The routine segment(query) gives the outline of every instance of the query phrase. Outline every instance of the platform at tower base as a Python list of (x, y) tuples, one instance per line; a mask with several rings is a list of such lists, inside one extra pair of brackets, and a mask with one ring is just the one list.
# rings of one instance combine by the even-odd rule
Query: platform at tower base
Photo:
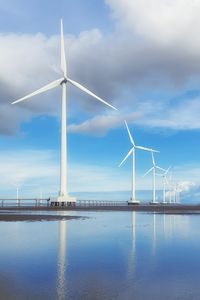
[(129, 202), (128, 200), (128, 205), (136, 205), (140, 204), (140, 201), (138, 200), (133, 200), (135, 201), (130, 200)]
[(50, 206), (76, 206), (76, 199), (75, 197), (65, 196), (60, 196), (56, 197), (50, 198)]

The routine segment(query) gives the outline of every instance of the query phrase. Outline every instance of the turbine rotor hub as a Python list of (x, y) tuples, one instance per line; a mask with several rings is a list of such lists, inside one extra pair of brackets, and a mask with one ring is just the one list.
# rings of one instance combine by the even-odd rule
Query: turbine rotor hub
[(60, 85), (64, 84), (62, 83), (67, 83), (67, 78), (65, 78), (61, 81)]

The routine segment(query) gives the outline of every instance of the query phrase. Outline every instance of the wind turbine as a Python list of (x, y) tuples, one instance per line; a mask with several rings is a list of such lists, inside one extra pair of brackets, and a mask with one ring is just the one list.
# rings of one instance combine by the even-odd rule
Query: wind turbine
[(177, 197), (177, 202), (180, 203), (180, 199), (181, 189), (179, 184), (178, 184)]
[(156, 169), (163, 171), (165, 171), (164, 169), (156, 165), (155, 162), (153, 151), (151, 152), (152, 156), (152, 162), (153, 166), (142, 176), (144, 177), (151, 172), (152, 172), (152, 183), (153, 187), (152, 192), (153, 193), (152, 198), (151, 204), (157, 204), (156, 199)]
[(172, 171), (170, 173), (169, 180), (168, 184), (170, 189), (169, 192), (169, 201), (170, 203), (174, 202), (175, 204), (175, 195), (174, 182), (172, 178), (173, 178)]
[(162, 177), (163, 185), (163, 204), (167, 203), (166, 202), (166, 184), (168, 184), (167, 175), (170, 169), (171, 169), (171, 165), (166, 171), (165, 169), (163, 174), (155, 174)]
[(14, 184), (14, 186), (16, 189), (16, 197), (18, 207), (20, 203), (19, 196), (19, 188), (20, 188), (24, 185), (22, 184), (16, 184), (18, 185)]
[(13, 185), (16, 189), (16, 197), (18, 207), (20, 204), (20, 200), (19, 193), (21, 188), (23, 187), (27, 187), (28, 185), (28, 187), (35, 186), (35, 184), (31, 184), (17, 183), (18, 184), (13, 184)]
[(140, 146), (135, 145), (134, 139), (133, 138), (130, 132), (127, 122), (125, 121), (126, 128), (129, 136), (130, 141), (132, 145), (132, 147), (131, 149), (126, 156), (122, 161), (119, 166), (119, 167), (125, 162), (128, 157), (132, 154), (132, 193), (130, 201), (127, 203), (132, 204), (139, 204), (139, 202), (140, 201), (136, 200), (136, 188), (135, 171), (135, 149), (138, 149), (148, 151), (152, 153), (153, 152), (158, 152), (158, 151), (151, 149), (150, 149)]
[(67, 94), (66, 96), (67, 89), (67, 85), (69, 83), (82, 91), (108, 106), (115, 110), (117, 110), (116, 108), (96, 95), (92, 92), (77, 82), (69, 78), (67, 74), (67, 68), (65, 52), (63, 24), (62, 19), (61, 22), (61, 69), (63, 76), (60, 78), (46, 85), (34, 92), (13, 102), (12, 104), (15, 104), (30, 98), (34, 96), (45, 92), (51, 89), (53, 89), (59, 86), (62, 88), (61, 114), (61, 137), (60, 160), (60, 189), (58, 197), (54, 201), (54, 205), (63, 205), (67, 202), (75, 202), (76, 200), (75, 198), (68, 195), (67, 184)]
[(174, 183), (174, 203), (179, 203), (180, 201), (180, 187), (179, 183)]

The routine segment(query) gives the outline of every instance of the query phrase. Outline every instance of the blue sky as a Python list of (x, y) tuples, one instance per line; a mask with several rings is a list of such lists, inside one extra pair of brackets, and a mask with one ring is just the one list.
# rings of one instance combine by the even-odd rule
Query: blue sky
[[(156, 154), (156, 160), (161, 167), (173, 166), (174, 180), (180, 182), (185, 190), (195, 185), (199, 187), (200, 161), (199, 155), (200, 143), (200, 121), (199, 117), (200, 103), (200, 51), (199, 26), (200, 3), (196, 1), (151, 1), (111, 0), (60, 1), (60, 3), (53, 1), (0, 1), (0, 47), (0, 136), (1, 194), (12, 190), (12, 186), (19, 185), (27, 186), (33, 184), (38, 187), (43, 186), (45, 194), (52, 194), (58, 190), (59, 161), (59, 130), (60, 90), (52, 91), (15, 106), (9, 105), (12, 101), (44, 85), (50, 81), (59, 78), (60, 53), (59, 38), (60, 16), (64, 22), (66, 50), (70, 78), (74, 79), (84, 85), (104, 99), (119, 108), (118, 114), (70, 86), (68, 90), (68, 116), (69, 134), (68, 138), (69, 162), (69, 190), (75, 192), (126, 190), (130, 189), (131, 162), (129, 158), (120, 170), (117, 166), (131, 147), (123, 122), (126, 117), (137, 144), (160, 150), (160, 154)], [(137, 170), (137, 189), (150, 189), (152, 177), (142, 178), (142, 174), (151, 166), (151, 159), (148, 153), (137, 152), (136, 156)]]

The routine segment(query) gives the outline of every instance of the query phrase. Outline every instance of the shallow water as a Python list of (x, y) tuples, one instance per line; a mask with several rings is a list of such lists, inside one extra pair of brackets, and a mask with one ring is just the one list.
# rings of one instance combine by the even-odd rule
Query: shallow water
[(0, 251), (0, 299), (4, 300), (11, 299), (63, 299), (131, 299), (141, 300), (184, 299), (200, 299), (199, 279), (200, 275), (200, 235), (199, 231), (200, 215), (167, 215), (146, 213), (124, 212), (63, 212), (69, 215), (86, 216), (90, 218), (64, 221), (42, 222), (0, 222), (0, 229), (1, 242)]

